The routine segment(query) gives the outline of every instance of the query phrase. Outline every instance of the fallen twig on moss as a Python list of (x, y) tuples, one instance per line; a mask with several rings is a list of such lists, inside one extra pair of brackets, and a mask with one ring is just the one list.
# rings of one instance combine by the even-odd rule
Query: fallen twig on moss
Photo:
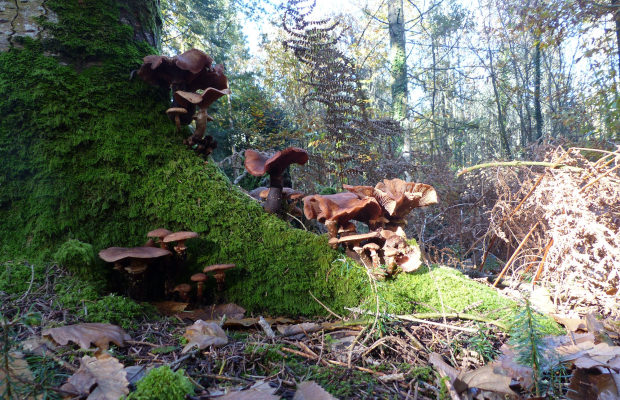
[[(399, 315), (383, 313), (379, 315), (389, 318), (399, 319), (405, 321), (432, 325), (440, 327), (472, 333), (477, 333), (479, 329), (462, 327), (426, 320), (425, 318), (431, 319), (436, 318), (463, 319), (483, 322), (494, 325), (504, 330), (508, 330), (507, 326), (500, 322), (469, 314), (449, 313), (450, 314), (436, 313), (415, 314), (407, 315)], [(352, 312), (370, 315), (375, 313), (359, 308), (344, 308)]]

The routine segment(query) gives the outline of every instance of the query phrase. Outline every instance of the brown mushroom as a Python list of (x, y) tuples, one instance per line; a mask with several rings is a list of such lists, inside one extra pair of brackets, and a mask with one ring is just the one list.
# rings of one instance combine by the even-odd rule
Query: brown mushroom
[(270, 177), (270, 183), (269, 192), (264, 207), (267, 212), (272, 213), (276, 213), (280, 211), (282, 206), (283, 193), (283, 176), (285, 171), (290, 165), (294, 163), (302, 165), (308, 161), (308, 153), (301, 148), (290, 147), (276, 153), (270, 157), (254, 150), (245, 150), (245, 168), (252, 176), (261, 176), (267, 173)]
[(222, 292), (224, 288), (225, 278), (225, 271), (235, 267), (235, 264), (217, 264), (208, 266), (203, 269), (203, 273), (213, 272), (216, 280), (217, 284), (218, 291)]
[(371, 229), (381, 220), (382, 211), (380, 206), (374, 198), (367, 197), (363, 199), (358, 198), (356, 194), (346, 192), (329, 195), (314, 195), (304, 197), (304, 213), (307, 219), (316, 219), (320, 222), (325, 224), (329, 234), (330, 239), (337, 237), (339, 227), (348, 227), (349, 220), (357, 220), (368, 224)]
[(154, 230), (147, 233), (147, 238), (157, 238), (159, 242), (160, 247), (163, 249), (167, 249), (166, 245), (163, 241), (164, 238), (174, 232), (168, 230), (164, 228), (159, 228)]
[(168, 109), (167, 108), (166, 113), (170, 119), (174, 121), (176, 126), (177, 132), (181, 131), (180, 130), (181, 122), (181, 116), (187, 114), (188, 114), (188, 112), (185, 108), (181, 107), (172, 107)]
[(163, 241), (161, 242), (166, 243), (177, 242), (177, 245), (173, 247), (175, 251), (178, 255), (183, 256), (187, 248), (185, 245), (185, 241), (192, 238), (197, 238), (198, 236), (197, 232), (185, 231), (178, 232), (172, 233), (164, 237)]
[(203, 283), (207, 280), (207, 276), (203, 273), (197, 273), (192, 275), (190, 279), (194, 282), (198, 283), (197, 284), (197, 302), (201, 302), (202, 301), (205, 283)]
[[(99, 251), (99, 257), (106, 262), (114, 263), (116, 270), (123, 270), (128, 273), (131, 286), (130, 290), (133, 297), (140, 298), (144, 297), (143, 288), (139, 282), (139, 278), (147, 269), (150, 262), (158, 258), (171, 254), (168, 250), (155, 247), (144, 246), (132, 248), (113, 247)], [(123, 261), (129, 264), (124, 265)]]
[(180, 298), (185, 302), (189, 302), (189, 293), (191, 290), (191, 285), (186, 283), (182, 283), (174, 287), (173, 292), (174, 293), (178, 293)]

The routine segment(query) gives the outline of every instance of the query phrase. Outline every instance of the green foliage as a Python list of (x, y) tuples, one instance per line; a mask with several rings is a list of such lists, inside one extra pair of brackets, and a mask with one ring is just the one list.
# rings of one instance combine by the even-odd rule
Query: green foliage
[(93, 275), (97, 275), (95, 268), (95, 254), (92, 245), (80, 241), (76, 239), (70, 239), (62, 244), (54, 256), (55, 261), (74, 274), (82, 278), (91, 278)]
[(68, 310), (88, 322), (96, 322), (109, 323), (121, 326), (125, 329), (135, 329), (139, 320), (145, 315), (152, 318), (156, 315), (152, 310), (141, 305), (126, 297), (110, 294), (103, 297), (100, 284), (84, 281), (75, 277), (66, 276), (61, 278), (54, 288), (61, 307)]
[(499, 351), (494, 347), (493, 342), (493, 334), (489, 327), (478, 323), (478, 330), (477, 334), (469, 338), (467, 345), (468, 349), (472, 350), (479, 354), (484, 362), (488, 362), (494, 359), (499, 355)]
[(514, 349), (517, 355), (516, 360), (519, 364), (531, 367), (533, 371), (533, 379), (535, 387), (535, 395), (539, 396), (549, 388), (553, 389), (556, 385), (552, 384), (558, 379), (554, 379), (560, 371), (558, 369), (559, 364), (557, 355), (553, 354), (553, 349), (546, 347), (542, 339), (550, 333), (544, 318), (540, 315), (535, 313), (528, 298), (526, 298), (525, 303), (521, 310), (516, 316), (512, 327), (510, 331), (511, 337), (510, 342)]
[(32, 279), (33, 284), (38, 286), (44, 279), (46, 268), (42, 264), (32, 265), (26, 262), (18, 262), (8, 261), (0, 264), (0, 291), (10, 295), (17, 295), (21, 296), (29, 287)]
[(138, 381), (136, 390), (127, 396), (127, 400), (179, 400), (184, 399), (186, 395), (190, 395), (194, 393), (194, 388), (192, 383), (185, 375), (183, 370), (181, 369), (176, 372), (172, 371), (169, 366), (163, 366), (151, 370), (145, 377)]

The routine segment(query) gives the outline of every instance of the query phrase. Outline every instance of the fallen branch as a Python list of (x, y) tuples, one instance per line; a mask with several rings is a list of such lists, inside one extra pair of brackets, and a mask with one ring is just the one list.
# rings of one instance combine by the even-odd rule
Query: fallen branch
[(492, 287), (496, 287), (500, 280), (504, 275), (508, 269), (512, 264), (519, 252), (527, 241), (531, 235), (541, 222), (539, 220), (529, 231), (518, 246), (496, 279)]
[(491, 167), (511, 167), (534, 166), (541, 166), (550, 168), (555, 169), (565, 169), (577, 172), (584, 171), (582, 168), (570, 166), (563, 164), (548, 162), (524, 161), (508, 161), (506, 162), (498, 162), (486, 163), (480, 164), (465, 168), (461, 170), (457, 173), (457, 177), (474, 170)]

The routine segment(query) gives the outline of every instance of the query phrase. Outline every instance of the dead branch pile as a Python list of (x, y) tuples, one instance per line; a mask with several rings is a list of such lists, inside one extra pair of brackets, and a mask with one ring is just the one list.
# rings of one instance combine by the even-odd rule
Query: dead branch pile
[[(620, 309), (616, 295), (620, 279), (620, 148), (610, 151), (555, 147), (547, 145), (533, 150), (533, 156), (539, 160), (581, 168), (581, 171), (532, 167), (528, 168), (497, 168), (495, 191), (498, 199), (490, 213), (490, 224), (487, 234), (490, 250), (495, 252), (506, 251), (508, 262), (503, 270), (511, 272), (513, 277), (531, 277), (533, 284), (539, 283), (549, 288), (556, 305), (566, 311), (570, 310), (579, 312), (592, 311), (592, 307), (605, 315), (618, 315)], [(520, 280), (514, 279), (515, 285)]]

